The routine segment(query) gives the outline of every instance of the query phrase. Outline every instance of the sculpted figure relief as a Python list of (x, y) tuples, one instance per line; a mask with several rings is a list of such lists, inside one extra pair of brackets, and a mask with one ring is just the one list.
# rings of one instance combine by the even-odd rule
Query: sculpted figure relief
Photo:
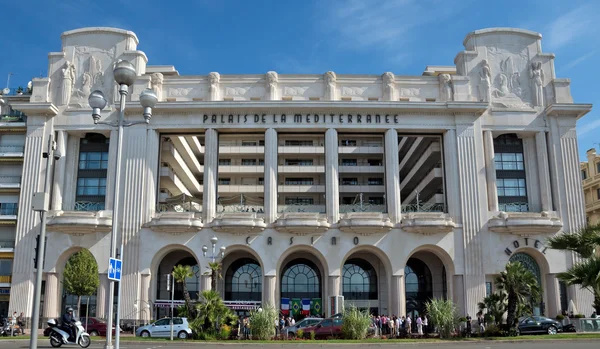
[(451, 77), (449, 74), (441, 74), (439, 75), (440, 87), (440, 96), (442, 101), (453, 101), (453, 87)]
[(273, 71), (269, 71), (266, 75), (266, 80), (267, 80), (266, 84), (268, 96), (267, 100), (276, 100), (277, 98), (278, 73), (277, 75), (277, 73)]
[(162, 99), (162, 88), (164, 77), (162, 73), (155, 73), (151, 75), (151, 88), (156, 94), (159, 101), (163, 100)]
[(383, 100), (392, 101), (396, 100), (395, 95), (395, 78), (394, 74), (390, 72), (385, 72), (382, 77), (383, 81)]
[(68, 105), (72, 94), (75, 82), (76, 77), (75, 66), (71, 62), (67, 61), (64, 65), (62, 69), (62, 79), (60, 101), (59, 105)]
[(209, 73), (209, 100), (212, 101), (218, 101), (220, 98), (219, 83), (220, 85), (220, 74), (216, 72), (213, 72)]
[(543, 88), (544, 80), (544, 73), (542, 69), (542, 62), (532, 62), (530, 70), (530, 77), (533, 83), (532, 85), (533, 93), (532, 100), (534, 106), (544, 106), (544, 92)]
[(486, 59), (481, 62), (481, 69), (479, 73), (480, 81), (478, 86), (479, 88), (479, 100), (485, 102), (491, 102), (491, 69)]
[(325, 98), (329, 100), (336, 100), (336, 83), (337, 79), (336, 74), (332, 71), (328, 71), (325, 75), (325, 89), (326, 93)]

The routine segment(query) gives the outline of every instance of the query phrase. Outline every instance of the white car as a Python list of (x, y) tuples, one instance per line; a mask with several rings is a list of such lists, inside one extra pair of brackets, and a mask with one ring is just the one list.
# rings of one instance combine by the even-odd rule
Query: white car
[[(171, 331), (171, 323), (170, 325), (171, 318), (163, 318), (153, 323), (136, 329), (136, 336), (147, 338), (152, 337), (169, 338)], [(173, 320), (173, 338), (185, 339), (189, 338), (193, 335), (186, 317), (184, 318), (175, 317)]]

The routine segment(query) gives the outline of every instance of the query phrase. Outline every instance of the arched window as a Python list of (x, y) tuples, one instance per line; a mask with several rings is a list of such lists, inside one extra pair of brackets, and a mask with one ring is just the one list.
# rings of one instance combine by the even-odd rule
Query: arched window
[(374, 269), (369, 262), (360, 259), (350, 259), (344, 265), (342, 274), (343, 288), (343, 295), (345, 300), (365, 300), (378, 299), (377, 284), (377, 277)]
[(228, 269), (225, 276), (225, 300), (230, 301), (261, 301), (262, 293), (262, 274), (260, 265), (254, 259), (237, 259)]
[(304, 259), (296, 259), (288, 264), (284, 269), (283, 275), (281, 281), (281, 298), (321, 298), (321, 289), (320, 274), (318, 268), (311, 261)]
[(535, 259), (530, 255), (526, 253), (519, 252), (512, 255), (509, 260), (511, 262), (517, 262), (521, 263), (524, 267), (534, 274), (539, 286), (543, 285), (542, 284), (541, 279), (541, 274), (539, 266)]
[(432, 276), (430, 271), (426, 264), (420, 260), (415, 258), (410, 258), (405, 267), (405, 276), (406, 310), (408, 315), (409, 315), (413, 318), (423, 313), (425, 309), (425, 303), (433, 297), (432, 282)]

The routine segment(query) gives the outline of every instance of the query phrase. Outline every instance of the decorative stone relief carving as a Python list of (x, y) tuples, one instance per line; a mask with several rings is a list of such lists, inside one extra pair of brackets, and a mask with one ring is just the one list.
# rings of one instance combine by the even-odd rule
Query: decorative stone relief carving
[(529, 72), (527, 71), (529, 66), (527, 49), (512, 45), (497, 46), (487, 47), (487, 55), (489, 59), (490, 75), (494, 77), (490, 88), (491, 102), (494, 107), (502, 107), (522, 109), (531, 109), (531, 99), (530, 92), (528, 87), (529, 81), (526, 77)]
[(543, 87), (544, 81), (544, 73), (542, 69), (542, 62), (532, 62), (530, 69), (530, 77), (532, 81), (533, 96), (532, 101), (533, 106), (544, 106), (544, 91)]
[(401, 88), (400, 91), (400, 96), (405, 97), (417, 97), (421, 95), (421, 93), (420, 89), (416, 88)]
[(332, 71), (328, 71), (325, 75), (325, 92), (326, 90), (325, 98), (328, 100), (336, 100), (337, 98), (336, 93), (336, 89), (337, 79), (336, 74)]
[(243, 96), (251, 89), (248, 87), (228, 87), (226, 88), (225, 89), (225, 95), (228, 96)]
[(151, 76), (151, 89), (156, 93), (158, 100), (158, 101), (162, 101), (162, 89), (164, 78), (163, 74), (161, 73), (153, 73)]
[(209, 83), (208, 100), (211, 101), (216, 101), (220, 100), (220, 87), (219, 89), (220, 81), (220, 74), (216, 72), (213, 72), (209, 73)]
[(75, 67), (70, 61), (66, 61), (61, 71), (61, 76), (62, 80), (61, 85), (59, 105), (67, 105), (69, 104), (72, 92), (73, 91), (76, 78), (76, 72)]
[(485, 58), (481, 63), (481, 66), (479, 74), (480, 81), (478, 86), (479, 94), (479, 100), (483, 102), (491, 102), (491, 79), (492, 79), (490, 66)]
[(442, 101), (453, 101), (454, 91), (453, 83), (452, 80), (451, 75), (447, 74), (440, 74), (438, 78), (439, 78), (440, 88), (440, 97)]
[(267, 99), (268, 100), (277, 100), (278, 98), (277, 93), (278, 79), (278, 75), (275, 71), (270, 71), (266, 73), (266, 86), (268, 94)]
[(395, 93), (396, 95), (395, 82), (395, 78), (394, 74), (390, 72), (385, 72), (382, 77), (383, 83), (383, 100), (389, 101), (393, 101), (396, 100)]
[(202, 92), (203, 90), (199, 88), (193, 88), (189, 87), (191, 88), (169, 88), (167, 93), (169, 97), (198, 97), (202, 96)]
[(303, 96), (305, 92), (310, 88), (308, 87), (284, 87), (283, 91), (284, 96)]
[(362, 96), (364, 93), (368, 88), (366, 87), (349, 87), (345, 86), (343, 87), (342, 88), (342, 95), (347, 96)]
[[(109, 50), (104, 50), (88, 47), (75, 47), (73, 51), (73, 61), (71, 71), (71, 76), (66, 79), (72, 78), (72, 82), (70, 91), (69, 93), (65, 77), (66, 72), (64, 66), (62, 72), (63, 80), (61, 86), (61, 90), (60, 97), (62, 104), (77, 107), (88, 107), (88, 98), (92, 90), (101, 90), (105, 95), (107, 100), (111, 102), (113, 93), (112, 74), (112, 68), (114, 61), (114, 48)], [(110, 70), (107, 75), (107, 66)]]

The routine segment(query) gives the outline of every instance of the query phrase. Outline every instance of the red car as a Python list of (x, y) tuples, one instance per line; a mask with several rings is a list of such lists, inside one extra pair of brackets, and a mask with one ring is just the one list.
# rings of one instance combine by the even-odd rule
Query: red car
[[(107, 329), (107, 325), (106, 322), (100, 319), (96, 318), (88, 318), (87, 323), (87, 330), (86, 332), (91, 336), (106, 336)], [(85, 319), (86, 318), (82, 319), (81, 318), (82, 325), (85, 329), (86, 328)], [(115, 328), (113, 325), (113, 332), (112, 330), (113, 336), (115, 333)]]
[(315, 332), (314, 338), (317, 339), (340, 338), (342, 335), (342, 319), (338, 318), (329, 318), (323, 320), (315, 325), (304, 328), (304, 337), (311, 338), (311, 332)]

